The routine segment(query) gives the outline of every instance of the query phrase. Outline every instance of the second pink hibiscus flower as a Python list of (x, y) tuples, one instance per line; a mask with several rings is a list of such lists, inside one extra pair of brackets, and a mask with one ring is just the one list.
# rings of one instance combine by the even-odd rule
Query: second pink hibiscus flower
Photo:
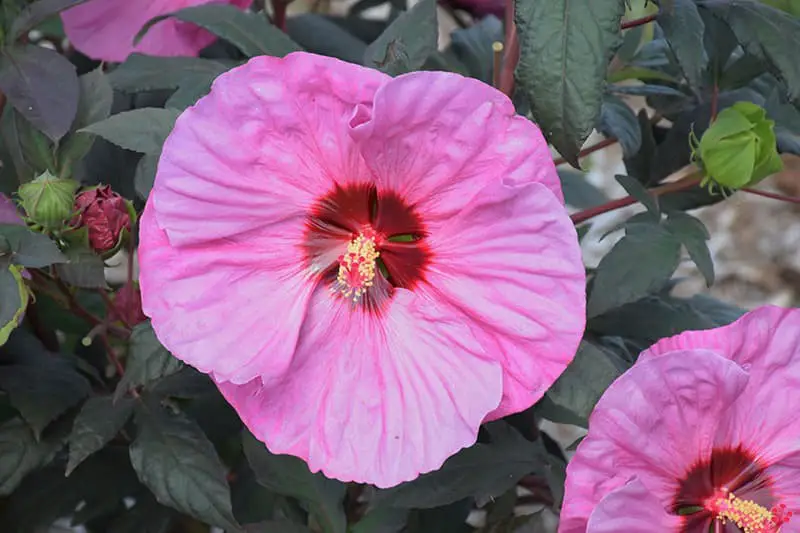
[(165, 145), (153, 191), (142, 219), (140, 252), (143, 305), (161, 342), (178, 357), (211, 376), (247, 426), (272, 452), (296, 455), (331, 477), (389, 487), (440, 467), (450, 455), (475, 442), (480, 423), (528, 408), (539, 399), (572, 359), (584, 329), (585, 277), (575, 231), (564, 208), (559, 182), (547, 146), (537, 126), (517, 115), (510, 100), (490, 86), (449, 73), (420, 72), (392, 78), (376, 71), (307, 53), (293, 53), (283, 59), (260, 57), (217, 78), (211, 93), (181, 115)]

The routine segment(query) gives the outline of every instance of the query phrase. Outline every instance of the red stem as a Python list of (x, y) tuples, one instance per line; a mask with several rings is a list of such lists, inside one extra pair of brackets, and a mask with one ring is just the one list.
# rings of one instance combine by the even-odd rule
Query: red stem
[(286, 0), (272, 0), (273, 14), (273, 24), (285, 33), (286, 31), (286, 14), (288, 3)]
[(505, 15), (505, 26), (506, 30), (504, 47), (505, 52), (502, 70), (500, 74), (499, 85), (499, 89), (511, 99), (514, 89), (514, 73), (519, 59), (520, 51), (517, 29), (514, 20), (514, 0), (506, 0)]
[(788, 196), (756, 189), (746, 187), (741, 189), (743, 191), (752, 194), (768, 198), (796, 204), (800, 204), (800, 198)]
[(640, 18), (622, 22), (621, 29), (624, 30), (643, 25), (652, 22), (657, 18), (658, 14), (653, 14)]
[(711, 103), (711, 123), (716, 119), (718, 113), (718, 109), (719, 87), (715, 76), (712, 92)]
[[(580, 211), (571, 215), (572, 222), (577, 225), (602, 214), (634, 204), (636, 201), (632, 196), (626, 196), (595, 207)], [(667, 183), (649, 190), (650, 194), (656, 197), (668, 193), (688, 189), (698, 184), (702, 179), (693, 174), (676, 181)]]
[[(607, 138), (603, 140), (580, 151), (577, 158), (582, 158), (602, 149), (615, 144), (619, 141), (614, 138)], [(560, 157), (554, 160), (554, 164), (557, 166), (566, 163), (566, 159)]]

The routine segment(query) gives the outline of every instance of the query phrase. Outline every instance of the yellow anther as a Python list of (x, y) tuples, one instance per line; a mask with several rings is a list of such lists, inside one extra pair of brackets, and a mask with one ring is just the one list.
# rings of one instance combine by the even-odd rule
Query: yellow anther
[(715, 519), (724, 524), (731, 522), (737, 526), (743, 533), (777, 533), (783, 523), (788, 522), (792, 513), (784, 513), (785, 506), (775, 507), (770, 510), (750, 500), (740, 499), (732, 493), (727, 493), (727, 496), (722, 495), (708, 502), (706, 508), (715, 515)]
[(339, 267), (335, 289), (347, 298), (357, 301), (373, 284), (376, 273), (376, 260), (379, 256), (374, 238), (361, 234), (348, 244), (347, 250), (339, 259)]

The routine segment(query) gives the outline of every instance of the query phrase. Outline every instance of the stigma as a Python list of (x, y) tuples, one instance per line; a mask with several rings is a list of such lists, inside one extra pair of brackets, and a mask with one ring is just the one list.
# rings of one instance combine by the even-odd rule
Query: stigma
[(719, 495), (706, 502), (705, 508), (713, 514), (715, 519), (723, 524), (733, 523), (744, 533), (778, 533), (782, 525), (789, 522), (793, 512), (787, 510), (784, 504), (776, 505), (770, 510), (752, 501), (738, 498), (731, 492), (724, 491)]
[(362, 297), (369, 287), (373, 286), (376, 274), (376, 261), (380, 254), (377, 250), (374, 231), (368, 230), (361, 233), (348, 244), (346, 252), (338, 257), (339, 267), (337, 277), (333, 289), (343, 296), (356, 302)]

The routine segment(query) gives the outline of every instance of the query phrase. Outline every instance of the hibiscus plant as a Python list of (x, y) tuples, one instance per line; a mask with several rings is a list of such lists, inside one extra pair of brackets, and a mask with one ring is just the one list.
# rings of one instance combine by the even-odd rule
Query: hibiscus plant
[[(710, 234), (695, 210), (749, 193), (800, 204), (769, 189), (770, 179), (800, 150), (800, 2), (787, 0), (0, 0), (0, 531), (27, 533), (61, 528), (89, 533), (508, 533), (800, 532), (800, 430), (792, 411), (800, 399), (800, 310), (765, 306), (750, 311), (701, 293), (687, 294), (677, 270), (715, 284)], [(600, 262), (585, 263), (582, 248), (590, 231), (611, 235)], [(617, 179), (589, 169), (602, 150), (621, 158)], [(597, 223), (628, 206), (635, 206), (610, 226)]]

